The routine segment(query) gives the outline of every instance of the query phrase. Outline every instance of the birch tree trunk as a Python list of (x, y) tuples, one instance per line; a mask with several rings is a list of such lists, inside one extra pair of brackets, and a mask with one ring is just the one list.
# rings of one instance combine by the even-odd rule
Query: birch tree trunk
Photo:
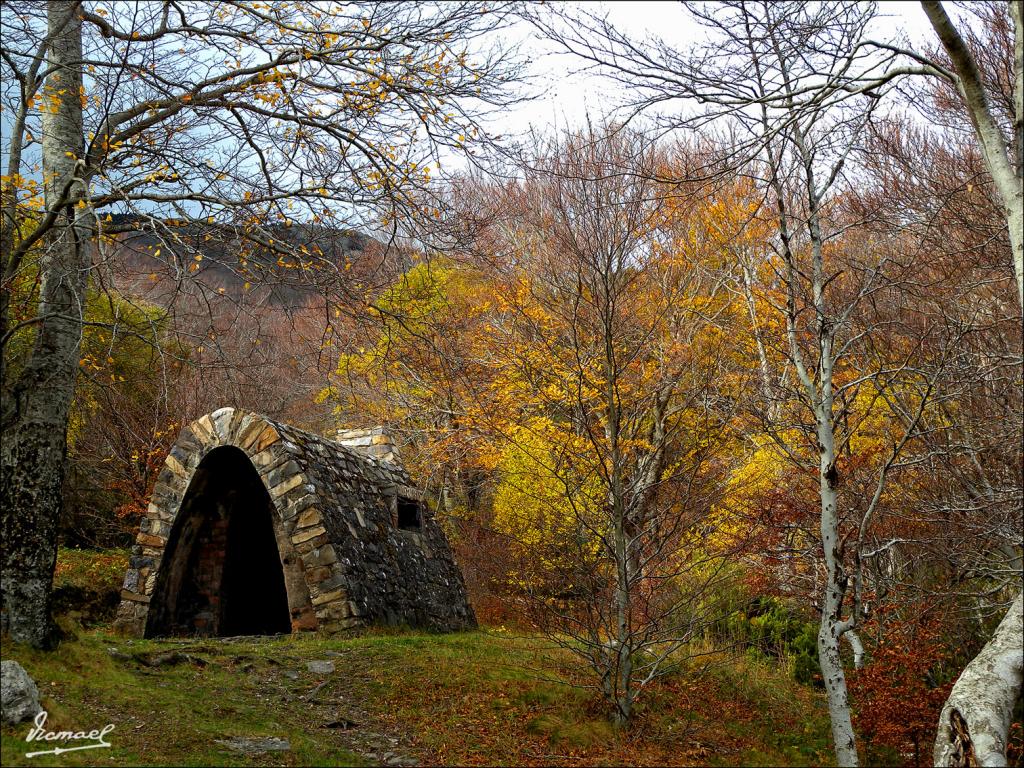
[[(1017, 597), (992, 638), (962, 672), (942, 710), (934, 751), (934, 761), (937, 766), (1005, 765), (1007, 741), (1014, 705), (1022, 690), (1022, 668), (1024, 664), (1024, 615), (1022, 611), (1023, 591)], [(1014, 28), (1014, 112), (1009, 141), (993, 114), (977, 62), (938, 0), (922, 0), (921, 5), (952, 63), (956, 74), (955, 83), (967, 109), (986, 167), (992, 178), (1005, 213), (1011, 250), (1011, 261), (1017, 284), (1019, 304), (1024, 308), (1024, 188), (1021, 181), (1024, 168), (1024, 2), (1013, 0), (1008, 5)]]
[(935, 766), (1001, 766), (1007, 764), (1006, 748), (1016, 700), (1021, 694), (1024, 677), (1024, 593), (1019, 593), (992, 638), (964, 670), (956, 682), (942, 710), (934, 752)]
[(846, 581), (838, 549), (839, 526), (835, 442), (831, 421), (832, 413), (830, 391), (827, 395), (827, 403), (821, 402), (816, 409), (817, 423), (821, 455), (820, 460), (819, 479), (821, 506), (821, 532), (827, 578), (817, 641), (820, 668), (825, 686), (837, 763), (841, 766), (857, 766), (858, 761), (846, 680), (840, 655), (840, 644), (844, 629), (842, 614), (846, 588)]
[(807, 205), (806, 229), (811, 251), (811, 288), (818, 348), (817, 376), (811, 376), (797, 340), (797, 278), (796, 259), (790, 248), (789, 217), (785, 212), (785, 189), (778, 181), (781, 157), (771, 160), (773, 181), (778, 198), (780, 231), (784, 245), (784, 259), (786, 264), (787, 328), (791, 356), (813, 409), (819, 455), (820, 530), (826, 574), (826, 582), (817, 642), (820, 668), (826, 692), (837, 764), (843, 766), (859, 766), (847, 684), (840, 654), (841, 637), (853, 625), (842, 619), (847, 583), (840, 543), (839, 483), (834, 422), (834, 400), (833, 381), (837, 327), (826, 295), (825, 246), (821, 220), (822, 194), (815, 168), (814, 152), (802, 127), (796, 107), (786, 59), (772, 29), (772, 42), (785, 88), (786, 106), (793, 118), (790, 130), (802, 172)]
[(1012, 256), (1012, 265), (1017, 284), (1019, 302), (1024, 308), (1024, 191), (1022, 173), (1024, 166), (1024, 6), (1021, 0), (1011, 0), (1009, 7), (1014, 26), (1014, 109), (1012, 135), (1008, 141), (994, 115), (986, 93), (981, 73), (971, 52), (938, 0), (922, 0), (921, 5), (952, 63), (956, 73), (956, 85), (965, 104), (979, 144), (986, 167), (992, 178), (1006, 216)]
[(78, 368), (78, 353), (83, 325), (84, 295), (93, 227), (82, 180), (77, 178), (78, 160), (84, 153), (82, 106), (82, 23), (77, 2), (48, 0), (47, 11), (50, 42), (47, 58), (50, 73), (41, 95), (50, 107), (43, 111), (42, 154), (47, 212), (57, 210), (59, 222), (48, 235), (40, 262), (41, 282), (37, 330), (33, 350), (3, 404), (2, 489), (0, 496), (3, 535), (2, 600), (5, 623), (12, 639), (39, 647), (50, 647), (56, 639), (50, 614), (50, 592), (54, 568), (66, 457), (68, 416)]

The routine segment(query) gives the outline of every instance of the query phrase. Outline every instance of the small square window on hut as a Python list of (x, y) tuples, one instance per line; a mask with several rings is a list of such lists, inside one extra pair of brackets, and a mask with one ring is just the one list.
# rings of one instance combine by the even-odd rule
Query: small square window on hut
[(410, 498), (399, 497), (397, 501), (397, 528), (405, 530), (419, 530), (421, 526), (421, 507), (419, 502)]

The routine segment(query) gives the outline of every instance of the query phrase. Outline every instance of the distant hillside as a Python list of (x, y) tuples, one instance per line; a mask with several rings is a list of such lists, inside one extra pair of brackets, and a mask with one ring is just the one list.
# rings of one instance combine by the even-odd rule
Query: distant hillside
[(201, 292), (239, 300), (245, 295), (274, 306), (293, 307), (308, 305), (311, 299), (326, 292), (337, 294), (356, 282), (366, 285), (382, 285), (409, 265), (408, 256), (392, 249), (391, 253), (377, 240), (360, 232), (304, 224), (264, 226), (259, 236), (282, 249), (265, 248), (230, 226), (192, 222), (156, 229), (142, 217), (112, 216), (114, 225), (138, 222), (139, 230), (118, 235), (116, 245), (107, 255), (106, 266), (118, 289), (162, 305), (193, 286), (205, 289)]

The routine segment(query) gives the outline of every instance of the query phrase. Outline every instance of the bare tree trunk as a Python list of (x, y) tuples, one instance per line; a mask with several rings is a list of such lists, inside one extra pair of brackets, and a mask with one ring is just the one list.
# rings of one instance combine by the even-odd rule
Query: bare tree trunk
[(1008, 142), (991, 109), (978, 65), (964, 41), (938, 0), (922, 0), (921, 5), (948, 55), (956, 72), (956, 85), (963, 99), (976, 134), (986, 167), (992, 177), (1006, 215), (1012, 254), (1012, 266), (1017, 283), (1019, 303), (1024, 307), (1024, 189), (1022, 185), (1022, 168), (1024, 164), (1024, 73), (1024, 12), (1021, 0), (1013, 0), (1009, 5), (1014, 24), (1014, 114), (1011, 140)]
[[(632, 558), (630, 537), (627, 528), (622, 456), (620, 440), (621, 433), (619, 402), (617, 392), (617, 364), (614, 344), (615, 330), (611, 313), (604, 318), (604, 338), (605, 406), (607, 414), (606, 432), (610, 448), (610, 480), (609, 495), (613, 525), (613, 540), (616, 580), (614, 591), (614, 607), (615, 625), (609, 657), (613, 672), (612, 682), (614, 686), (612, 721), (617, 728), (625, 728), (632, 715), (633, 684), (632, 675), (631, 616)], [(606, 294), (601, 297), (607, 306), (612, 306), (615, 298), (612, 282), (605, 282)], [(609, 258), (606, 263), (606, 271), (611, 277), (615, 275), (613, 260)]]
[(841, 766), (856, 766), (858, 761), (846, 682), (840, 654), (840, 642), (844, 631), (842, 613), (846, 587), (846, 579), (838, 549), (838, 502), (835, 447), (831, 418), (831, 392), (826, 403), (821, 403), (817, 409), (818, 432), (821, 455), (819, 472), (821, 507), (821, 532), (827, 578), (817, 641), (820, 668), (826, 691), (837, 763)]
[(615, 521), (614, 540), (616, 562), (615, 611), (615, 625), (616, 633), (612, 641), (615, 647), (611, 649), (610, 659), (614, 673), (613, 683), (615, 687), (614, 698), (616, 708), (612, 715), (613, 724), (618, 728), (624, 728), (628, 724), (632, 714), (632, 682), (630, 632), (630, 576), (628, 544), (622, 517), (620, 514)]
[[(1017, 597), (992, 638), (960, 675), (942, 710), (934, 751), (936, 766), (1005, 765), (1008, 734), (1015, 702), (1021, 694), (1024, 669), (1024, 614), (1022, 610), (1023, 591)], [(1021, 182), (1024, 169), (1024, 2), (1013, 0), (1008, 4), (1014, 27), (1014, 112), (1010, 141), (1004, 134), (991, 109), (977, 62), (938, 0), (922, 0), (921, 4), (957, 73), (955, 82), (969, 114), (987, 169), (992, 177), (1005, 212), (1020, 306), (1024, 307), (1024, 189)]]
[[(787, 217), (783, 203), (785, 190), (777, 181), (781, 160), (772, 160), (772, 172), (780, 207), (779, 224), (783, 237), (787, 275), (787, 328), (792, 358), (813, 409), (819, 454), (820, 529), (826, 572), (825, 592), (817, 641), (820, 668), (826, 691), (836, 757), (838, 766), (857, 766), (859, 762), (854, 733), (847, 685), (840, 655), (840, 644), (843, 634), (854, 625), (841, 619), (848, 580), (844, 569), (839, 534), (840, 516), (835, 432), (833, 423), (834, 411), (833, 377), (835, 362), (834, 350), (837, 328), (829, 314), (830, 309), (825, 290), (826, 285), (824, 239), (821, 227), (821, 196), (815, 171), (813, 153), (798, 119), (794, 119), (792, 129), (794, 144), (803, 170), (808, 212), (805, 224), (811, 248), (811, 286), (818, 350), (817, 377), (811, 377), (797, 341), (796, 287), (798, 283), (795, 255), (790, 251)], [(793, 101), (786, 63), (773, 32), (773, 41), (787, 95), (787, 106), (794, 116), (798, 115)]]
[(741, 274), (740, 283), (747, 307), (751, 325), (750, 326), (758, 356), (759, 371), (766, 410), (766, 421), (770, 423), (774, 421), (777, 415), (779, 402), (773, 387), (768, 356), (764, 341), (756, 306), (756, 300), (753, 290), (754, 279), (749, 257), (742, 249), (737, 249), (735, 254), (740, 267)]
[(1019, 593), (992, 638), (964, 670), (954, 685), (940, 716), (933, 763), (937, 766), (1001, 766), (1007, 764), (1006, 747), (1015, 704), (1021, 694), (1024, 672), (1024, 593)]
[(41, 262), (39, 320), (34, 347), (24, 368), (13, 385), (3, 405), (2, 488), (0, 495), (3, 534), (2, 599), (5, 623), (13, 640), (45, 648), (54, 641), (50, 602), (66, 457), (68, 416), (78, 368), (78, 351), (82, 332), (86, 276), (90, 263), (91, 211), (84, 201), (84, 185), (76, 176), (79, 158), (84, 154), (82, 107), (82, 28), (78, 3), (50, 0), (47, 8), (50, 43), (47, 61), (51, 71), (42, 94), (54, 107), (43, 112), (43, 170), (47, 210), (61, 199), (69, 199), (59, 212), (59, 220), (49, 236)]
[(1024, 309), (1024, 0), (1014, 0), (1010, 5), (1010, 13), (1014, 23), (1014, 106), (1013, 143), (1015, 147), (1016, 155), (1014, 159), (1015, 183), (1012, 188), (1013, 194), (1012, 204), (1007, 208), (1009, 232), (1014, 264), (1018, 285), (1018, 297)]

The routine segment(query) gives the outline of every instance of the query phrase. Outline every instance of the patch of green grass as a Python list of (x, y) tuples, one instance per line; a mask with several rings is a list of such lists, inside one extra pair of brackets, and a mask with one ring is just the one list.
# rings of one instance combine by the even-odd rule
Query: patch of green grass
[(91, 550), (72, 549), (62, 547), (58, 549), (54, 581), (54, 588), (69, 586), (78, 587), (98, 592), (109, 590), (120, 590), (125, 573), (128, 567), (129, 553), (127, 549)]
[(543, 714), (529, 721), (526, 726), (526, 732), (547, 736), (555, 746), (588, 747), (612, 741), (616, 737), (613, 728), (608, 720), (599, 720), (567, 721), (561, 717), (551, 714)]
[[(26, 760), (26, 724), (1, 730), (3, 765), (274, 765), (364, 765), (358, 738), (370, 732), (401, 741), (393, 750), (428, 764), (545, 764), (571, 762), (578, 765), (739, 764), (757, 763), (807, 765), (829, 759), (827, 718), (819, 692), (795, 683), (769, 662), (756, 667), (740, 655), (701, 678), (688, 670), (653, 683), (639, 699), (634, 727), (617, 733), (606, 720), (606, 707), (594, 691), (557, 681), (578, 681), (570, 657), (538, 638), (516, 638), (482, 631), (443, 635), (375, 628), (347, 638), (304, 635), (256, 640), (132, 641), (93, 630), (77, 630), (78, 638), (50, 654), (5, 645), (2, 656), (19, 660), (40, 684), (52, 729), (92, 729), (114, 722), (113, 748)], [(288, 738), (292, 750), (252, 757), (230, 751), (215, 741), (235, 736)], [(336, 672), (325, 678), (308, 672), (307, 660), (328, 658), (335, 662)], [(188, 657), (178, 663), (147, 667), (160, 655), (174, 652)], [(345, 717), (357, 722), (350, 730), (324, 727)]]
[[(0, 755), (4, 765), (265, 765), (365, 765), (365, 760), (334, 743), (310, 716), (309, 707), (296, 699), (298, 693), (314, 686), (310, 679), (294, 681), (276, 676), (266, 660), (280, 655), (286, 643), (216, 644), (187, 648), (187, 654), (198, 661), (151, 668), (133, 661), (113, 658), (106, 649), (114, 646), (135, 656), (182, 649), (182, 644), (125, 640), (92, 633), (80, 633), (79, 640), (64, 643), (56, 653), (37, 652), (23, 647), (3, 647), (3, 657), (18, 659), (38, 683), (51, 730), (91, 730), (112, 722), (115, 727), (108, 737), (111, 749), (78, 751), (56, 756), (24, 757), (27, 751), (52, 747), (29, 745), (24, 740), (31, 724), (2, 728)], [(291, 751), (249, 757), (233, 751), (215, 741), (236, 736), (274, 736), (290, 740)], [(243, 672), (241, 659), (255, 659), (253, 669)]]
[[(750, 654), (741, 654), (731, 659), (729, 663), (712, 667), (711, 677), (721, 699), (729, 704), (728, 712), (737, 711), (737, 716), (723, 718), (718, 725), (741, 745), (739, 764), (830, 765), (834, 757), (831, 749), (829, 717), (821, 694), (812, 687), (794, 681), (785, 661), (778, 663)], [(731, 757), (719, 764), (736, 764), (736, 759)], [(773, 718), (763, 717), (772, 712)]]
[(548, 685), (541, 685), (523, 691), (516, 697), (518, 701), (527, 706), (531, 706), (542, 707), (555, 705), (564, 694), (564, 692), (558, 688)]

